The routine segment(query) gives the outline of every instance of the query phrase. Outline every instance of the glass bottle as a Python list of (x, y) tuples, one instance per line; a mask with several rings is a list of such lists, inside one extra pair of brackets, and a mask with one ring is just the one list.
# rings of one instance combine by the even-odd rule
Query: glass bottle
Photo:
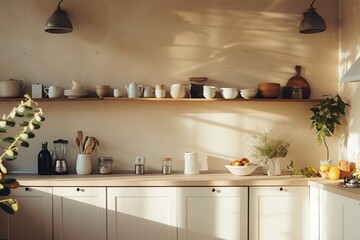
[(38, 174), (41, 175), (51, 175), (52, 171), (52, 158), (50, 153), (47, 148), (48, 142), (44, 141), (42, 143), (42, 148), (38, 155)]

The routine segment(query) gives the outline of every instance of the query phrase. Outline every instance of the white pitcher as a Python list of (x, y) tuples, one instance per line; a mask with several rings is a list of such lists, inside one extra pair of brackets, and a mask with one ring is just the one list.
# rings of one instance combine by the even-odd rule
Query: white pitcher
[(184, 174), (199, 174), (200, 172), (201, 165), (199, 161), (198, 153), (196, 152), (186, 152), (184, 155), (185, 166), (184, 169)]
[(144, 87), (141, 85), (139, 85), (134, 82), (131, 83), (127, 86), (125, 86), (127, 90), (128, 96), (130, 98), (139, 98), (142, 94), (144, 90)]

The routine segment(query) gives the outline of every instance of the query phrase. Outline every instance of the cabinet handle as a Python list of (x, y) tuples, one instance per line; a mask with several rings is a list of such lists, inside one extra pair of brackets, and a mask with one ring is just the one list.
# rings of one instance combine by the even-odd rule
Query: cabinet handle
[(279, 190), (281, 191), (284, 191), (284, 188), (282, 187), (281, 186)]
[(76, 188), (76, 191), (80, 191), (81, 189), (80, 188)]
[(80, 188), (76, 188), (77, 193), (78, 192), (82, 191), (80, 192), (85, 192), (85, 189)]
[(25, 187), (25, 191), (30, 191), (30, 188), (29, 187)]
[(220, 193), (221, 191), (222, 190), (217, 190), (214, 188), (212, 188), (212, 192), (215, 192)]

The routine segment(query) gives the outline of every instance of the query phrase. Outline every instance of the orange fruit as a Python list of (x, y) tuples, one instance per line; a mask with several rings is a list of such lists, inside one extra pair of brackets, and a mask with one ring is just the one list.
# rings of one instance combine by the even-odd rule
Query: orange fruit
[(335, 166), (334, 166), (330, 168), (329, 173), (329, 177), (331, 180), (335, 180), (339, 179), (340, 175), (340, 170)]

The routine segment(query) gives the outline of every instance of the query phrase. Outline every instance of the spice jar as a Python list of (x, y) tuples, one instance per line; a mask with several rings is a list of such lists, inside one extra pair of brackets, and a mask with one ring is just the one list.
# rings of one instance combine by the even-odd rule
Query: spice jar
[(170, 174), (172, 173), (171, 164), (171, 159), (172, 161), (171, 157), (164, 157), (162, 160), (162, 174)]
[(98, 159), (98, 163), (100, 174), (108, 174), (112, 173), (112, 165), (113, 161), (112, 157), (101, 157)]

